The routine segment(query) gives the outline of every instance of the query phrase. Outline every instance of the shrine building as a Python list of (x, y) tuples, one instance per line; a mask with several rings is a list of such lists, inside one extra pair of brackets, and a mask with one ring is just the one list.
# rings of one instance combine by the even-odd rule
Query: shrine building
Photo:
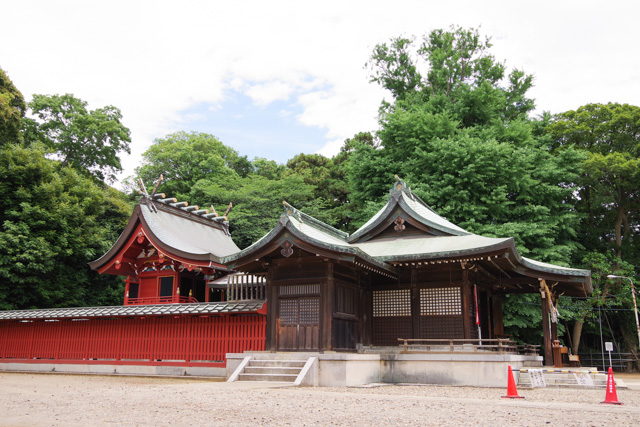
[[(531, 293), (538, 295), (543, 316), (544, 362), (553, 366), (552, 341), (557, 340), (555, 309), (559, 295), (585, 297), (592, 291), (590, 271), (559, 266), (528, 259), (518, 253), (513, 238), (493, 238), (476, 235), (452, 223), (439, 215), (410, 190), (406, 183), (398, 178), (389, 194), (387, 204), (363, 226), (352, 234), (342, 232), (284, 203), (284, 212), (273, 229), (253, 245), (221, 260), (229, 269), (255, 275), (266, 275), (268, 308), (265, 349), (273, 353), (301, 352), (318, 355), (319, 362), (330, 359), (335, 368), (338, 357), (334, 353), (344, 353), (341, 372), (348, 372), (349, 360), (357, 360), (359, 355), (379, 357), (379, 364), (358, 378), (341, 377), (341, 384), (346, 385), (373, 380), (393, 382), (464, 383), (464, 379), (448, 377), (440, 372), (454, 370), (436, 362), (458, 357), (462, 364), (474, 360), (482, 366), (492, 365), (503, 374), (496, 374), (500, 381), (505, 381), (506, 363), (515, 367), (542, 365), (542, 357), (537, 355), (537, 346), (519, 347), (504, 334), (502, 305), (506, 294)], [(432, 370), (417, 365), (401, 368), (402, 360), (431, 360)], [(245, 361), (246, 356), (236, 355), (233, 359)]]
[(90, 263), (90, 267), (100, 273), (125, 276), (124, 302), (123, 306), (65, 308), (0, 311), (0, 364), (10, 369), (132, 373), (175, 375), (225, 375), (226, 353), (250, 350), (263, 350), (266, 313), (264, 280), (253, 278), (251, 287), (244, 286), (251, 298), (238, 299), (224, 290), (206, 284), (222, 277), (247, 281), (243, 275), (228, 275), (229, 271), (220, 258), (240, 251), (230, 237), (227, 217), (160, 194), (149, 194), (145, 191), (124, 230), (110, 250), (97, 260)]
[[(560, 295), (583, 297), (592, 292), (590, 271), (539, 262), (519, 255), (513, 238), (493, 238), (476, 235), (439, 216), (398, 177), (383, 208), (358, 230), (348, 235), (284, 203), (284, 212), (269, 233), (242, 251), (231, 240), (227, 216), (161, 195), (144, 193), (124, 230), (110, 250), (89, 266), (100, 273), (126, 277), (123, 306), (0, 311), (0, 368), (12, 369), (226, 376), (231, 380), (292, 377), (300, 385), (355, 385), (373, 382), (406, 382), (490, 386), (506, 385), (507, 364), (515, 369), (528, 366), (561, 365), (564, 359), (557, 344), (557, 300)], [(502, 307), (505, 294), (531, 293), (539, 296), (544, 341), (527, 345), (505, 336)], [(266, 365), (280, 366), (288, 360), (297, 365), (297, 372), (280, 375), (263, 373)]]

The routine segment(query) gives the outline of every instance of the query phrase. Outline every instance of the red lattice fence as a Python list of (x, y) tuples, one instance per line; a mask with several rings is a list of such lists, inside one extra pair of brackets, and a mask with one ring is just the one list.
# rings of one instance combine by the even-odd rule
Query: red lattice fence
[(225, 315), (212, 317), (95, 318), (86, 320), (77, 320), (10, 322), (0, 322), (0, 362), (41, 363), (124, 364), (223, 367), (226, 363), (226, 353), (240, 353), (244, 351), (263, 351), (265, 346), (266, 315)]

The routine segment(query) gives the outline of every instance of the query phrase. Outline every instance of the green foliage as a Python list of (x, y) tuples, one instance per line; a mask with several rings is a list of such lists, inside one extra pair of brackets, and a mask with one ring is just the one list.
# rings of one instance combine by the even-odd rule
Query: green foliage
[(21, 125), (21, 121), (25, 114), (26, 110), (26, 104), (20, 91), (14, 85), (4, 71), (0, 67), (0, 146), (10, 143), (19, 141), (21, 137), (20, 133)]
[(588, 104), (577, 109), (557, 115), (549, 123), (545, 129), (551, 140), (551, 146), (560, 153), (567, 148), (580, 148), (588, 154), (581, 166), (581, 175), (577, 182), (580, 190), (577, 208), (584, 216), (583, 226), (580, 231), (587, 251), (614, 251), (619, 258), (640, 266), (640, 242), (637, 231), (640, 226), (640, 107), (610, 103), (608, 104)]
[(391, 111), (398, 106), (397, 101), (408, 101), (419, 104), (427, 103), (435, 110), (442, 111), (466, 127), (481, 125), (492, 122), (513, 120), (524, 117), (535, 107), (533, 101), (525, 96), (532, 85), (533, 77), (519, 70), (513, 70), (504, 84), (505, 66), (487, 52), (491, 46), (489, 38), (482, 39), (477, 29), (465, 29), (453, 26), (449, 31), (437, 29), (424, 36), (423, 41), (416, 49), (413, 45), (414, 40), (400, 37), (391, 40), (390, 44), (380, 44), (375, 47), (368, 65), (371, 71), (371, 81), (379, 84), (390, 91), (397, 104), (391, 107), (383, 101), (382, 110)]
[(148, 184), (154, 182), (162, 173), (164, 180), (161, 189), (168, 197), (187, 198), (193, 186), (200, 180), (218, 181), (222, 183), (243, 176), (252, 171), (253, 166), (245, 164), (246, 157), (240, 157), (236, 151), (220, 142), (215, 136), (203, 133), (191, 132), (177, 132), (160, 139), (156, 139), (153, 144), (143, 155), (142, 165), (136, 169), (136, 175)]
[(44, 150), (36, 144), (26, 148), (12, 144), (3, 147), (0, 159), (0, 202), (3, 207), (0, 217), (0, 309), (13, 309), (116, 304), (121, 302), (123, 289), (121, 279), (111, 276), (100, 276), (89, 269), (87, 263), (99, 257), (108, 250), (124, 227), (131, 211), (120, 193), (110, 188), (104, 188), (70, 168), (44, 157)]
[(541, 297), (537, 294), (514, 294), (512, 295), (506, 295), (503, 304), (503, 322), (505, 330), (505, 334), (513, 336), (519, 341), (523, 343), (536, 344), (542, 344), (543, 339), (542, 326)]
[(262, 237), (274, 227), (278, 218), (283, 211), (282, 201), (284, 200), (312, 215), (316, 215), (320, 218), (327, 216), (322, 214), (323, 202), (314, 197), (314, 187), (304, 182), (303, 177), (290, 175), (277, 180), (271, 180), (265, 177), (257, 175), (251, 175), (246, 178), (236, 178), (232, 181), (222, 182), (215, 180), (204, 179), (197, 182), (192, 189), (190, 195), (191, 200), (201, 206), (213, 205), (219, 213), (224, 213), (229, 201), (233, 202), (234, 207), (229, 215), (231, 236), (240, 248), (247, 247)]
[(99, 180), (113, 182), (115, 178), (115, 173), (122, 171), (119, 153), (130, 153), (130, 131), (121, 122), (122, 116), (119, 108), (108, 106), (89, 111), (86, 103), (70, 94), (49, 96), (45, 95), (34, 95), (29, 107), (38, 120), (25, 119), (23, 125), (28, 139), (34, 139), (42, 142), (60, 157), (63, 165), (68, 165), (83, 173), (88, 172)]
[(350, 218), (347, 208), (349, 192), (348, 185), (345, 179), (345, 164), (348, 154), (344, 152), (342, 154), (333, 158), (328, 158), (318, 154), (300, 154), (288, 161), (285, 176), (302, 178), (305, 183), (314, 187), (313, 194), (318, 206), (325, 206), (324, 221), (335, 227), (349, 228)]
[[(532, 84), (532, 77), (515, 69), (504, 85), (505, 67), (489, 54), (490, 40), (480, 38), (478, 31), (454, 28), (450, 31), (437, 30), (430, 32), (416, 52), (425, 62), (425, 73), (419, 74), (417, 62), (407, 52), (412, 42), (393, 40), (394, 49), (377, 46), (372, 57), (373, 80), (391, 89), (395, 76), (418, 76), (421, 84), (405, 85), (401, 95), (395, 95), (395, 103), (383, 112), (380, 119), (379, 146), (361, 144), (355, 146), (346, 169), (351, 192), (350, 201), (361, 213), (369, 201), (382, 199), (395, 173), (413, 186), (414, 191), (448, 219), (477, 234), (500, 237), (514, 237), (521, 253), (536, 259), (567, 265), (580, 245), (575, 240), (579, 219), (574, 210), (577, 174), (574, 167), (585, 157), (577, 149), (567, 150), (556, 155), (550, 153), (540, 125), (526, 116), (535, 104), (525, 95)], [(360, 223), (368, 219), (364, 216), (356, 218)], [(401, 66), (411, 67), (402, 73)]]
[(591, 152), (604, 155), (615, 152), (621, 152), (628, 153), (635, 157), (640, 157), (640, 107), (625, 104), (609, 103), (605, 104), (589, 104), (579, 107), (576, 111), (572, 110), (556, 115), (552, 123), (547, 127), (547, 131), (553, 138), (553, 147), (558, 148), (568, 146), (584, 148)]

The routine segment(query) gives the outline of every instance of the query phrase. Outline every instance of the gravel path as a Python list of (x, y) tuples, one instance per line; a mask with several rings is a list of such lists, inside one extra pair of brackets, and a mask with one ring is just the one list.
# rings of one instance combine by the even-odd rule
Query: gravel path
[(351, 426), (500, 425), (536, 426), (541, 425), (640, 426), (640, 390), (616, 390), (623, 406), (599, 404), (605, 397), (605, 390), (520, 389), (518, 393), (526, 399), (501, 399), (507, 389), (431, 386), (385, 386), (366, 388), (273, 388), (268, 385), (213, 382), (209, 380), (76, 375), (0, 373), (0, 426), (234, 426), (257, 425), (307, 426), (314, 425)]

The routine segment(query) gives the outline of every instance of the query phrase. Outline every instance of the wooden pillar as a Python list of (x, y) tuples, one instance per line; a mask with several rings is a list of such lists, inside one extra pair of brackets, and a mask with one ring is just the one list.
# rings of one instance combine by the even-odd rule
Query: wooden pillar
[(280, 316), (278, 308), (278, 287), (274, 286), (272, 278), (274, 274), (273, 273), (276, 266), (272, 264), (268, 268), (266, 280), (267, 302), (268, 306), (265, 336), (265, 350), (273, 352), (277, 352), (277, 333), (279, 316)]
[(362, 341), (363, 345), (372, 345), (372, 320), (373, 312), (372, 289), (371, 276), (359, 272), (359, 279), (361, 283), (361, 292), (363, 295), (362, 302), (363, 306), (362, 308), (364, 328), (364, 335)]
[(541, 289), (540, 291), (541, 297), (542, 320), (544, 351), (544, 362), (546, 366), (552, 366), (553, 362), (552, 343), (550, 326), (549, 315), (548, 296), (545, 290)]
[(463, 267), (462, 272), (462, 285), (461, 289), (462, 295), (462, 305), (464, 337), (466, 339), (471, 339), (470, 306), (470, 286), (468, 278), (468, 270)]
[(492, 307), (493, 329), (493, 334), (494, 338), (504, 336), (503, 312), (502, 305), (502, 296), (497, 295), (493, 295), (491, 299), (492, 301)]
[(335, 299), (334, 294), (335, 289), (333, 272), (334, 268), (333, 261), (328, 261), (326, 265), (326, 284), (321, 291), (320, 312), (320, 341), (319, 346), (321, 351), (329, 351), (333, 350), (332, 329), (334, 307), (333, 303)]
[(420, 335), (420, 297), (419, 290), (417, 286), (417, 278), (418, 274), (417, 269), (413, 268), (411, 271), (410, 285), (411, 299), (412, 330), (412, 338), (417, 339), (422, 338)]

